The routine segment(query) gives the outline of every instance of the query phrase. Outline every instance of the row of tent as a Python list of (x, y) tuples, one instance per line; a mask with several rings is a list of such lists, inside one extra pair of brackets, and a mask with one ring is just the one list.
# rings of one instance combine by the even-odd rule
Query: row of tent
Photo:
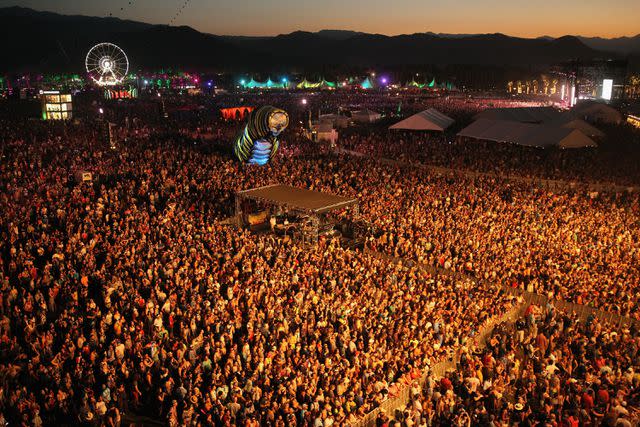
[(403, 130), (426, 131), (434, 131), (443, 132), (455, 122), (453, 119), (433, 108), (428, 109), (415, 114), (389, 127), (392, 130)]
[(254, 106), (241, 106), (239, 107), (234, 107), (224, 108), (220, 109), (220, 113), (225, 120), (243, 120), (254, 110)]
[(318, 82), (310, 82), (306, 78), (299, 82), (296, 86), (297, 89), (336, 89), (336, 82), (330, 82), (324, 79), (324, 78)]
[[(311, 82), (305, 78), (301, 81), (297, 83), (290, 82), (285, 79), (280, 82), (273, 81), (271, 78), (263, 82), (257, 81), (252, 78), (247, 82), (242, 83), (242, 87), (246, 89), (304, 89), (327, 90), (336, 89), (339, 85), (335, 82), (328, 81), (323, 78), (319, 81), (315, 82)], [(455, 85), (449, 82), (437, 83), (434, 77), (431, 82), (421, 84), (413, 80), (404, 86), (405, 89), (415, 89), (448, 90), (452, 91), (457, 89)], [(343, 82), (343, 86), (356, 87), (363, 89), (373, 89), (379, 86), (376, 81), (367, 77), (363, 80), (352, 78), (348, 79), (347, 81)]]
[[(544, 148), (553, 146), (563, 148), (597, 147), (596, 141), (606, 135), (586, 120), (598, 123), (617, 124), (622, 123), (622, 113), (607, 105), (595, 102), (580, 103), (569, 111), (563, 112), (550, 107), (494, 108), (485, 110), (474, 117), (475, 121), (457, 133), (458, 137), (487, 141), (509, 143), (523, 146)], [(443, 132), (454, 123), (453, 119), (434, 109), (430, 108), (409, 117), (389, 127), (392, 130), (432, 131)]]
[(598, 145), (595, 141), (606, 135), (591, 123), (620, 124), (623, 119), (622, 114), (613, 107), (599, 102), (587, 101), (578, 104), (568, 111), (560, 111), (550, 107), (498, 108), (488, 109), (476, 115), (473, 123), (460, 131), (458, 136), (472, 139), (511, 143), (524, 146), (539, 147), (543, 148), (553, 146), (564, 148), (571, 148), (594, 147)]
[(523, 146), (544, 148), (554, 146), (562, 148), (573, 148), (594, 147), (598, 145), (580, 130), (569, 127), (551, 125), (524, 123), (506, 120), (478, 119), (458, 133), (457, 136), (486, 141), (510, 143)]
[(423, 83), (421, 84), (413, 80), (405, 85), (405, 88), (426, 89), (445, 89), (451, 91), (458, 89), (454, 84), (450, 82), (445, 82), (437, 83), (434, 77), (430, 83)]
[(252, 78), (249, 82), (243, 83), (242, 86), (247, 89), (284, 89), (289, 88), (289, 84), (287, 81), (279, 82), (273, 82), (270, 78), (265, 82), (258, 82)]

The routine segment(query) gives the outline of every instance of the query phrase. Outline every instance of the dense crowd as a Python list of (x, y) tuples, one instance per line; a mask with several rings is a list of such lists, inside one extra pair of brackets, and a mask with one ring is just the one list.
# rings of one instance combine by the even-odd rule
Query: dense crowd
[[(291, 128), (278, 158), (264, 169), (240, 164), (199, 138), (204, 132), (223, 142), (235, 131), (234, 125), (196, 121), (182, 129), (132, 121), (132, 129), (119, 131), (116, 150), (104, 143), (95, 123), (61, 125), (36, 122), (1, 122), (0, 214), (0, 416), (6, 421), (27, 426), (76, 424), (118, 426), (128, 414), (145, 414), (176, 425), (342, 425), (356, 420), (420, 376), (424, 369), (466, 347), (470, 348), (483, 325), (509, 310), (517, 302), (493, 283), (524, 288), (638, 318), (639, 196), (545, 192), (529, 184), (515, 184), (496, 178), (437, 175), (418, 168), (404, 169), (320, 151), (299, 139)], [(481, 283), (383, 261), (364, 252), (342, 248), (338, 240), (322, 240), (314, 249), (286, 240), (237, 230), (220, 222), (232, 213), (234, 191), (277, 182), (357, 197), (369, 232), (367, 248), (483, 278)], [(572, 326), (588, 339), (602, 335), (595, 322), (585, 329), (571, 320), (548, 315), (539, 324), (529, 319), (522, 343), (538, 328), (556, 343), (558, 351), (574, 347), (565, 333)], [(636, 350), (636, 363), (610, 341), (600, 341), (612, 367), (637, 370), (637, 339), (624, 334), (627, 351)], [(434, 411), (448, 401), (471, 416), (479, 407), (460, 394), (447, 395), (443, 401), (433, 402)], [(540, 413), (538, 389), (527, 391), (527, 408)], [(531, 354), (521, 370), (532, 378), (539, 375)], [(508, 353), (520, 346), (506, 335), (497, 336)], [(428, 412), (435, 391), (415, 399)], [(92, 181), (79, 180), (80, 171), (93, 172)], [(575, 353), (569, 364), (593, 356)], [(498, 419), (502, 405), (486, 410)], [(555, 417), (563, 417), (569, 412), (555, 406)], [(478, 361), (470, 354), (464, 372)]]
[[(209, 191), (224, 180), (223, 172), (201, 166), (202, 159), (188, 147), (154, 141), (154, 149), (140, 141), (117, 152), (81, 150), (84, 142), (79, 137), (77, 150), (64, 150), (57, 137), (36, 146), (17, 141), (7, 152), (3, 170), (2, 314), (3, 394), (2, 407), (6, 419), (32, 425), (68, 423), (75, 416), (86, 424), (118, 425), (124, 412), (153, 413), (173, 425), (274, 425), (343, 423), (370, 410), (409, 377), (416, 377), (426, 365), (448, 354), (454, 346), (472, 338), (486, 321), (512, 305), (512, 298), (492, 288), (399, 266), (341, 248), (329, 240), (313, 250), (275, 239), (238, 232), (214, 221), (222, 203)], [(79, 152), (88, 158), (86, 164), (101, 180), (92, 185), (75, 182), (66, 172)], [(200, 169), (210, 177), (205, 183), (194, 173)], [(227, 162), (229, 173), (240, 173), (238, 166)], [(216, 156), (213, 161), (219, 168), (225, 165)]]
[[(599, 140), (600, 147), (592, 149), (570, 149), (526, 147), (502, 143), (466, 139), (457, 137), (454, 132), (441, 133), (409, 132), (389, 130), (384, 128), (347, 130), (343, 132), (340, 144), (341, 148), (352, 150), (371, 156), (391, 159), (414, 164), (456, 169), (499, 175), (509, 175), (527, 178), (561, 180), (578, 183), (591, 183), (614, 184), (624, 186), (640, 186), (640, 172), (637, 165), (640, 160), (640, 135), (628, 128), (611, 127), (607, 129), (607, 137), (603, 140)], [(618, 144), (614, 141), (626, 141)]]
[(363, 211), (371, 215), (370, 219), (378, 231), (368, 244), (379, 251), (462, 272), (505, 285), (541, 293), (639, 318), (638, 306), (640, 225), (638, 218), (640, 207), (638, 195), (625, 194), (617, 195), (549, 192), (528, 184), (516, 184), (489, 178), (469, 178), (431, 175), (422, 171), (386, 170), (384, 180), (388, 193), (395, 197), (377, 197), (366, 202)]
[(557, 312), (551, 305), (538, 315), (532, 310), (514, 324), (503, 324), (495, 328), (484, 349), (461, 345), (457, 368), (449, 371), (441, 379), (429, 374), (423, 387), (416, 383), (411, 387), (409, 403), (391, 414), (380, 412), (376, 421), (378, 426), (400, 425), (411, 426), (558, 426), (609, 426), (631, 427), (637, 418), (640, 401), (640, 338), (637, 330), (616, 330), (592, 317), (582, 322), (574, 316)]

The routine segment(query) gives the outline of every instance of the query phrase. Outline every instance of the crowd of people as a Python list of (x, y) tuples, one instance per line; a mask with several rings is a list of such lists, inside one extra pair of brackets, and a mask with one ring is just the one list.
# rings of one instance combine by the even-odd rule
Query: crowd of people
[[(168, 425), (301, 425), (351, 421), (374, 407), (409, 376), (418, 376), (424, 367), (449, 353), (456, 344), (472, 339), (486, 321), (511, 306), (513, 298), (496, 289), (387, 263), (361, 253), (348, 251), (329, 240), (313, 250), (273, 238), (254, 236), (216, 223), (224, 198), (217, 199), (211, 190), (222, 185), (224, 161), (214, 155), (209, 159), (174, 141), (133, 142), (117, 151), (84, 149), (85, 140), (69, 131), (65, 137), (78, 145), (71, 150), (55, 136), (36, 145), (17, 140), (6, 152), (2, 172), (2, 318), (3, 390), (1, 406), (5, 419), (29, 425), (64, 424), (74, 417), (89, 425), (119, 425), (125, 412), (149, 413), (167, 420)], [(99, 181), (88, 185), (68, 176), (67, 168), (79, 154)], [(237, 165), (227, 162), (228, 174), (242, 173)], [(197, 171), (205, 173), (209, 179), (201, 181)]]
[[(96, 123), (1, 122), (0, 205), (0, 421), (29, 426), (77, 424), (118, 427), (131, 414), (147, 415), (171, 425), (320, 426), (343, 425), (356, 421), (402, 387), (413, 384), (430, 365), (473, 345), (481, 328), (519, 303), (495, 284), (518, 287), (639, 318), (639, 196), (543, 191), (532, 185), (491, 178), (433, 174), (424, 169), (388, 166), (371, 159), (328, 153), (300, 139), (293, 128), (286, 132), (279, 156), (266, 168), (243, 165), (200, 138), (203, 133), (224, 142), (236, 131), (236, 125), (198, 120), (188, 124), (148, 124), (143, 118), (119, 130), (115, 149), (105, 142)], [(478, 282), (379, 259), (364, 251), (342, 248), (339, 239), (322, 240), (313, 249), (293, 241), (236, 230), (220, 221), (232, 215), (235, 191), (277, 182), (359, 198), (361, 221), (368, 226), (367, 249), (486, 279)], [(591, 374), (593, 354), (573, 350), (594, 337), (613, 372), (630, 367), (637, 373), (637, 336), (634, 331), (603, 340), (605, 328), (594, 322), (585, 327), (555, 314), (529, 320), (518, 343), (507, 335), (495, 335), (502, 345), (491, 344), (496, 359), (529, 343), (540, 332), (556, 345), (537, 357), (544, 362), (553, 354), (588, 371), (576, 377), (579, 387), (595, 387), (594, 375), (611, 390), (628, 376)], [(504, 401), (482, 407), (473, 396), (432, 388), (416, 393), (413, 405), (423, 408), (406, 419), (446, 423), (464, 412), (471, 418), (483, 411), (501, 420)], [(540, 402), (541, 390), (529, 384), (540, 375), (534, 354), (527, 354), (520, 371), (528, 379), (508, 385), (514, 390), (526, 391), (521, 405), (536, 414), (546, 410)], [(636, 403), (637, 381), (624, 383), (631, 391), (614, 399)], [(557, 422), (572, 412), (551, 399), (549, 404)], [(462, 375), (469, 375), (479, 359), (471, 353), (464, 361)], [(81, 171), (93, 173), (90, 181), (81, 180)]]
[(581, 322), (575, 315), (557, 312), (551, 305), (541, 310), (530, 306), (526, 317), (513, 324), (502, 324), (494, 329), (484, 349), (464, 345), (460, 347), (457, 368), (449, 370), (442, 378), (428, 375), (423, 387), (416, 383), (411, 386), (409, 403), (392, 413), (380, 412), (376, 420), (377, 426), (476, 426), (592, 426), (631, 427), (637, 419), (640, 402), (640, 339), (637, 329), (618, 330), (591, 318)]
[[(639, 319), (638, 304), (639, 228), (638, 217), (640, 206), (637, 194), (591, 194), (550, 192), (529, 184), (506, 182), (496, 178), (472, 178), (432, 175), (424, 171), (387, 169), (379, 181), (384, 181), (388, 194), (395, 196), (364, 198), (364, 210), (377, 231), (367, 244), (375, 250), (444, 268), (459, 271), (501, 284), (593, 306)], [(376, 179), (371, 172), (367, 178)]]

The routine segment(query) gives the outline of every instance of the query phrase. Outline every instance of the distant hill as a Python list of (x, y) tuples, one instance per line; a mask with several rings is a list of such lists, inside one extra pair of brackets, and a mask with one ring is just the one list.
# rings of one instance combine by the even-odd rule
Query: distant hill
[(578, 37), (584, 44), (594, 49), (599, 50), (613, 52), (624, 55), (634, 54), (635, 55), (640, 55), (640, 34), (632, 37), (623, 37), (608, 39), (597, 37)]
[(173, 27), (109, 18), (69, 16), (17, 7), (0, 8), (0, 35), (4, 41), (4, 53), (0, 58), (0, 71), (32, 70), (51, 71), (82, 71), (85, 54), (94, 43), (109, 41), (120, 45), (128, 55), (133, 69), (172, 67), (207, 69), (256, 71), (295, 66), (309, 67), (440, 64), (529, 66), (555, 63), (573, 59), (590, 59), (607, 55), (586, 45), (576, 37), (567, 36), (556, 39), (526, 39), (497, 34), (463, 35), (443, 35), (428, 33), (392, 36), (337, 30), (325, 30), (315, 33), (301, 31), (270, 37), (248, 37), (218, 36), (199, 32), (189, 27)]
[(365, 34), (361, 32), (343, 30), (322, 30), (315, 33), (322, 37), (331, 38), (337, 40), (345, 40), (355, 36), (359, 36)]

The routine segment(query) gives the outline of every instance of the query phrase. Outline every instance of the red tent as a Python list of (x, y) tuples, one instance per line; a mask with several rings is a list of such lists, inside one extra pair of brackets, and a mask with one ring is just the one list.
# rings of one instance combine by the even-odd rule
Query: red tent
[(255, 107), (245, 106), (244, 107), (240, 107), (224, 108), (220, 110), (222, 115), (225, 120), (243, 120)]

